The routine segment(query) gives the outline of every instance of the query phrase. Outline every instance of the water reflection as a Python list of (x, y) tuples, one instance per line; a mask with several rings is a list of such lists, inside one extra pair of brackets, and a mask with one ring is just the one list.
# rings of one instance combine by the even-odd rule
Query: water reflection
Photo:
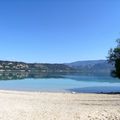
[(65, 78), (62, 76), (66, 74), (64, 73), (61, 74), (57, 73), (45, 73), (31, 72), (23, 72), (19, 71), (17, 72), (0, 72), (0, 80), (16, 80), (20, 79), (33, 78), (35, 79), (40, 78)]
[(108, 74), (91, 73), (76, 73), (70, 74), (72, 73), (68, 74), (70, 73), (50, 73), (42, 72), (44, 73), (34, 72), (33, 72), (17, 71), (19, 72), (14, 71), (16, 72), (0, 72), (0, 80), (19, 80), (29, 78), (37, 79), (48, 78), (57, 78), (70, 79), (75, 81), (79, 81), (77, 82), (81, 81), (89, 83), (92, 82), (107, 82), (112, 83), (116, 82), (120, 83), (120, 80), (112, 77)]
[(95, 73), (97, 74), (93, 74), (83, 73), (85, 74), (79, 73), (70, 74), (68, 73), (48, 73), (30, 72), (23, 72), (25, 71), (19, 72), (19, 71), (17, 72), (0, 72), (0, 89), (9, 90), (17, 90), (36, 91), (56, 91), (75, 92), (92, 92), (96, 93), (105, 92), (105, 93), (110, 92), (120, 92), (120, 80), (110, 77), (110, 75), (102, 74)]

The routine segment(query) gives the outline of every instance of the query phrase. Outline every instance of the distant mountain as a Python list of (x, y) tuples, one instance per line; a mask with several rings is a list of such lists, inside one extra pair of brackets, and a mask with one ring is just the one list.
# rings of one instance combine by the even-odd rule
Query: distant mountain
[[(110, 72), (113, 68), (114, 67), (105, 60), (96, 60), (80, 61), (70, 63), (62, 64), (53, 64), (45, 63), (47, 64), (39, 63), (28, 63), (12, 61), (2, 61), (1, 59), (0, 64), (0, 73), (3, 72), (28, 72), (32, 75), (34, 75), (30, 73), (40, 74), (38, 73), (72, 73), (79, 72), (77, 73), (81, 72), (84, 73), (88, 72), (97, 73), (110, 73)], [(25, 74), (21, 74), (25, 76), (27, 75)]]
[(110, 73), (112, 69), (113, 70), (114, 69), (112, 65), (107, 62), (107, 60), (89, 60), (85, 61), (79, 61), (65, 64), (73, 68), (77, 69), (81, 72), (96, 72), (99, 73), (97, 72), (102, 73)]

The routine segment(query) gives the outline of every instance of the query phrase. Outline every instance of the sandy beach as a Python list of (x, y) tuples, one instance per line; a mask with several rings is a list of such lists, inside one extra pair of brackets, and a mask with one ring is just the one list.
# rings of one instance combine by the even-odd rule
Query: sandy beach
[(80, 94), (62, 93), (50, 93), (30, 92), (25, 92), (9, 91), (5, 91), (1, 90), (0, 93), (0, 120), (120, 120), (120, 95), (116, 95), (98, 94)]

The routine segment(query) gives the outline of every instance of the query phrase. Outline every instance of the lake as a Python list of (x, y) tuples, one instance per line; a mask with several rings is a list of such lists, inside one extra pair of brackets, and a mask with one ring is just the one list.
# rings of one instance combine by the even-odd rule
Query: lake
[(94, 93), (98, 93), (105, 92), (103, 93), (112, 92), (120, 92), (120, 80), (116, 78), (112, 78), (112, 77), (108, 75), (92, 74), (71, 74), (73, 75), (67, 74), (68, 75), (63, 74), (59, 75), (51, 74), (40, 74), (30, 75), (22, 74), (22, 76), (21, 78), (21, 74), (17, 73), (17, 77), (11, 73), (6, 75), (6, 74), (1, 73), (3, 74), (0, 74), (0, 89), (3, 90), (11, 90), (26, 91), (30, 91), (49, 92), (71, 92)]

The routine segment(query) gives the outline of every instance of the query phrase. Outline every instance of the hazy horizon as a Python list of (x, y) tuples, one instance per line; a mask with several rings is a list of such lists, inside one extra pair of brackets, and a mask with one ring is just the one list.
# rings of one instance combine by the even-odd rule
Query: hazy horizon
[(46, 63), (51, 64), (65, 64), (70, 63), (79, 62), (92, 61), (103, 61), (108, 59), (100, 59), (86, 60), (78, 60), (65, 62), (30, 62), (17, 60), (1, 60), (0, 58), (0, 61), (5, 61), (14, 62), (18, 62), (31, 63), (40, 63), (45, 64), (43, 63), (48, 64)]

